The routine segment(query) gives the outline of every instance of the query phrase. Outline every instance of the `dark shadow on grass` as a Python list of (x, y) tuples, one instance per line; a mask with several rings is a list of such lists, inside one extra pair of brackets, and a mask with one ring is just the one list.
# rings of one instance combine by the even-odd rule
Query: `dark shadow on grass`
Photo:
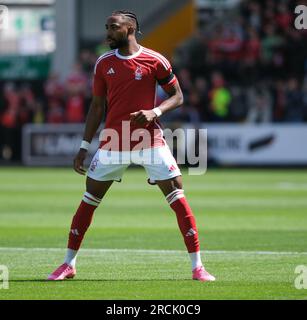
[(18, 283), (37, 282), (48, 283), (52, 283), (56, 282), (57, 283), (61, 283), (66, 282), (64, 283), (73, 282), (125, 282), (123, 281), (132, 282), (140, 282), (159, 281), (189, 281), (192, 279), (173, 279), (169, 278), (171, 279), (73, 279), (68, 279), (60, 281), (52, 281), (41, 279), (30, 279), (22, 280), (24, 279), (16, 280), (11, 280), (8, 282), (13, 283)]

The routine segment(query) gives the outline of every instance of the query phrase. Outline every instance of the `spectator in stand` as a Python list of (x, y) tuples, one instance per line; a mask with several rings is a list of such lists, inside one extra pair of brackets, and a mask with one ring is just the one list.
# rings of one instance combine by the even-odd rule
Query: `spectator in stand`
[[(90, 77), (91, 77), (95, 63), (94, 61), (93, 63), (93, 54), (90, 50), (86, 49), (83, 49), (80, 54), (80, 61), (82, 68), (82, 69), (87, 76)], [(95, 62), (97, 59), (96, 54), (95, 56)]]
[(80, 63), (76, 63), (73, 68), (72, 72), (68, 75), (68, 77), (66, 81), (66, 90), (68, 93), (73, 95), (78, 94), (84, 96), (86, 95), (88, 80), (88, 79), (82, 68), (82, 66)]
[(284, 44), (284, 40), (281, 36), (276, 33), (276, 28), (274, 24), (270, 23), (271, 24), (267, 24), (264, 28), (264, 34), (265, 34), (261, 42), (261, 46), (262, 50), (261, 55), (262, 62), (266, 69), (265, 69), (268, 74), (272, 72), (273, 72), (273, 68), (271, 68), (272, 64), (279, 66), (280, 64), (280, 50)]
[(192, 88), (192, 82), (191, 73), (189, 69), (187, 68), (183, 68), (179, 70), (177, 75), (179, 80), (181, 84), (182, 91), (184, 96), (188, 96), (189, 93)]
[(272, 103), (273, 103), (271, 95), (266, 85), (260, 85), (256, 87), (251, 87), (248, 91), (248, 95), (247, 104), (249, 108), (247, 116), (247, 122), (252, 123), (268, 123), (272, 121)]
[(285, 111), (286, 105), (285, 82), (281, 80), (278, 80), (275, 85), (274, 88), (274, 104), (273, 121), (276, 122), (282, 122), (284, 118)]
[(45, 83), (44, 88), (44, 92), (47, 99), (47, 101), (48, 105), (51, 100), (53, 101), (55, 100), (59, 103), (63, 103), (64, 101), (64, 96), (65, 92), (63, 84), (60, 82), (59, 77), (56, 73), (51, 73)]
[(222, 66), (224, 75), (229, 78), (232, 77), (233, 80), (236, 80), (238, 76), (239, 66), (239, 62), (241, 58), (242, 47), (243, 43), (242, 39), (239, 36), (230, 26), (229, 28), (225, 28), (224, 35), (220, 43), (219, 49), (222, 54), (223, 58), (223, 62)]
[(228, 29), (224, 30), (224, 35), (219, 44), (219, 49), (222, 54), (223, 58), (223, 60), (226, 60), (233, 63), (238, 62), (241, 57), (242, 40), (236, 32), (230, 28), (231, 29)]
[(303, 122), (304, 118), (303, 96), (299, 86), (298, 80), (295, 78), (290, 78), (288, 81), (287, 85), (286, 94), (286, 101), (285, 120), (288, 122)]
[(276, 18), (275, 13), (274, 3), (268, 1), (263, 9), (262, 15), (263, 15), (262, 21), (264, 26), (274, 23)]
[(220, 45), (222, 41), (223, 30), (223, 26), (221, 25), (217, 25), (213, 30), (209, 36), (208, 45), (208, 50), (207, 63), (211, 65), (218, 66), (220, 65), (223, 59), (223, 55), (221, 51), (220, 50)]
[(66, 105), (66, 122), (71, 123), (82, 123), (84, 122), (85, 112), (84, 98), (82, 95), (74, 94), (76, 95), (71, 95), (68, 99)]
[(279, 28), (280, 28), (286, 33), (290, 28), (293, 21), (293, 17), (294, 17), (293, 13), (291, 12), (286, 4), (282, 2), (278, 4), (277, 9), (277, 13), (275, 19)]
[(197, 77), (195, 80), (195, 86), (194, 84), (195, 90), (198, 95), (200, 100), (199, 103), (199, 113), (202, 121), (208, 121), (209, 117), (208, 107), (209, 103), (208, 96), (208, 85), (206, 79), (203, 77)]
[[(260, 4), (255, 1), (246, 1), (247, 3), (247, 8), (245, 12), (247, 16), (248, 25), (260, 32), (262, 25), (261, 8)], [(243, 4), (244, 8), (246, 5), (244, 2)]]
[(240, 87), (236, 85), (234, 85), (230, 87), (230, 90), (232, 99), (229, 108), (229, 120), (232, 122), (244, 122), (246, 118), (247, 114), (247, 105), (248, 105), (246, 100), (245, 87)]
[(85, 99), (87, 91), (88, 80), (82, 69), (81, 64), (77, 63), (74, 67), (73, 71), (68, 77), (66, 83), (66, 88), (68, 96), (66, 103), (66, 121), (69, 123), (80, 123), (84, 122), (85, 116)]
[(242, 63), (243, 73), (242, 71), (242, 76), (245, 81), (243, 82), (250, 81), (256, 81), (258, 77), (258, 66), (260, 58), (261, 46), (261, 44), (259, 36), (255, 28), (249, 28), (247, 35), (247, 39), (246, 39), (244, 44), (242, 58), (243, 58)]
[(64, 85), (60, 82), (58, 74), (51, 73), (45, 84), (44, 89), (46, 100), (47, 109), (46, 112), (46, 123), (64, 123), (66, 120), (64, 116), (64, 112), (63, 108), (65, 101), (65, 89)]
[(45, 122), (45, 114), (43, 105), (42, 101), (38, 101), (40, 100), (36, 101), (35, 102), (32, 109), (32, 123), (39, 124), (41, 124)]
[(228, 88), (225, 87), (225, 81), (223, 75), (219, 72), (213, 72), (211, 79), (211, 89), (209, 92), (209, 116), (211, 121), (216, 122), (224, 122), (228, 120), (229, 110), (229, 106), (231, 102), (231, 94)]
[(4, 110), (0, 118), (2, 127), (2, 134), (3, 132), (2, 141), (2, 157), (7, 160), (17, 160), (20, 155), (20, 133), (19, 112), (21, 108), (21, 100), (20, 96), (13, 83), (7, 83), (4, 87)]
[(65, 118), (64, 110), (61, 104), (59, 104), (57, 100), (53, 100), (49, 103), (46, 117), (47, 123), (52, 124), (56, 124), (65, 123), (66, 119)]
[(304, 66), (306, 65), (307, 57), (307, 53), (306, 38), (307, 34), (304, 35), (304, 32), (293, 29), (288, 30), (286, 43), (287, 45), (285, 49), (286, 55), (287, 56), (286, 67), (287, 77), (290, 74), (295, 75), (303, 79), (304, 73)]
[(192, 123), (196, 126), (197, 126), (201, 123), (200, 110), (202, 109), (200, 96), (199, 96), (198, 92), (194, 89), (190, 91), (189, 98), (187, 102), (188, 103), (184, 103), (183, 110), (183, 119), (187, 122)]
[(36, 102), (36, 98), (34, 93), (30, 86), (31, 85), (25, 84), (21, 87), (20, 92), (20, 97), (21, 101), (19, 113), (19, 120), (21, 125), (31, 122), (32, 122), (32, 114), (33, 114)]
[(203, 68), (206, 64), (207, 52), (207, 41), (206, 37), (202, 34), (200, 30), (197, 30), (194, 35), (179, 46), (175, 50), (172, 61), (175, 66), (178, 66), (179, 69), (184, 67), (188, 68), (193, 72), (204, 72)]

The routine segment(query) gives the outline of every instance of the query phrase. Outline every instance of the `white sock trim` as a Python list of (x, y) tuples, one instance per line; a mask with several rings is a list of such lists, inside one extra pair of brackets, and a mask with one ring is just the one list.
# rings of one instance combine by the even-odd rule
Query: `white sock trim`
[(72, 267), (75, 267), (76, 263), (76, 260), (78, 252), (77, 250), (69, 249), (68, 247), (64, 261), (66, 263)]
[(192, 272), (195, 268), (202, 266), (203, 265), (201, 259), (200, 251), (197, 252), (191, 253), (189, 253), (189, 254), (191, 261)]
[(85, 192), (82, 200), (87, 203), (94, 206), (98, 207), (101, 201), (102, 200), (98, 198), (87, 192)]
[(181, 198), (182, 198), (186, 197), (184, 195), (184, 190), (182, 189), (177, 189), (175, 190), (168, 195), (167, 194), (166, 199), (170, 205), (177, 200)]

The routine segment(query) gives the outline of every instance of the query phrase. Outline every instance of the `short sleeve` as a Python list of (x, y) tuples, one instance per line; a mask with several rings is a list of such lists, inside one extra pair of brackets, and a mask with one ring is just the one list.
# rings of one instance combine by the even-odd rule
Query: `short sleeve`
[(173, 86), (177, 81), (177, 79), (172, 70), (172, 67), (168, 60), (164, 57), (160, 55), (158, 60), (157, 58), (157, 63), (156, 78), (158, 83), (162, 88), (167, 90), (169, 88)]
[(105, 79), (104, 80), (102, 69), (102, 63), (101, 61), (97, 61), (97, 62), (94, 69), (93, 86), (93, 87), (92, 91), (94, 96), (98, 96), (102, 97), (106, 96), (107, 90)]

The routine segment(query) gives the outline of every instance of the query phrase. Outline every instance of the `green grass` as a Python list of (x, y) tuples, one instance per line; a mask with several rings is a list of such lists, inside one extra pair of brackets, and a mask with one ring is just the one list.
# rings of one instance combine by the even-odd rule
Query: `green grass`
[(147, 184), (145, 171), (128, 169), (121, 184), (115, 183), (96, 212), (93, 224), (88, 232), (78, 259), (78, 274), (74, 280), (57, 283), (43, 281), (63, 259), (71, 219), (79, 203), (84, 190), (84, 178), (67, 169), (0, 168), (0, 265), (8, 266), (10, 273), (10, 290), (0, 289), (0, 299), (206, 299), (307, 299), (307, 290), (297, 290), (293, 284), (297, 275), (294, 271), (297, 265), (307, 265), (307, 171), (229, 170), (211, 170), (203, 176), (190, 176), (184, 172), (184, 189), (196, 217), (203, 251), (202, 256), (207, 269), (217, 277), (216, 283), (202, 283), (191, 281), (190, 263), (173, 213), (158, 189)]

